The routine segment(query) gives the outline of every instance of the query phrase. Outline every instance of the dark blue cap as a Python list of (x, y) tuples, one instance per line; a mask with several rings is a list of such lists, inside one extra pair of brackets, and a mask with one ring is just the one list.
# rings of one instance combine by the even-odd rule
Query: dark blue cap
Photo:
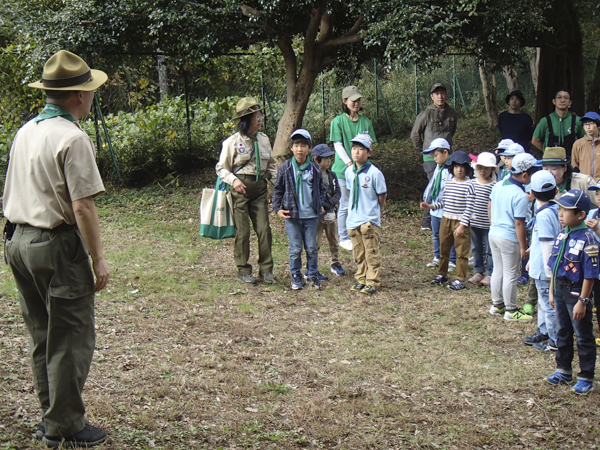
[(312, 148), (311, 155), (313, 158), (316, 157), (328, 157), (333, 155), (335, 153), (331, 149), (327, 144), (322, 143), (317, 145)]
[(570, 190), (564, 194), (558, 199), (554, 199), (549, 201), (557, 204), (566, 209), (580, 209), (588, 214), (591, 207), (591, 202), (590, 198), (587, 193), (586, 193), (581, 190)]

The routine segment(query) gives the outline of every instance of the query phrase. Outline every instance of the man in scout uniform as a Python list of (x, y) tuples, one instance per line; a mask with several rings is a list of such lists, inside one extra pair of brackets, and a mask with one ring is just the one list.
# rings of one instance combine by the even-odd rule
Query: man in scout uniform
[[(3, 196), (5, 217), (17, 227), (6, 247), (7, 259), (16, 281), (24, 320), (30, 335), (30, 354), (36, 392), (42, 409), (42, 420), (35, 435), (50, 447), (67, 446), (93, 446), (107, 439), (104, 431), (87, 423), (81, 394), (91, 365), (95, 343), (94, 312), (94, 295), (108, 284), (110, 271), (101, 244), (98, 215), (93, 198), (105, 191), (95, 161), (95, 151), (92, 141), (76, 122), (90, 113), (94, 96), (94, 91), (107, 80), (107, 74), (98, 70), (91, 70), (81, 58), (63, 49), (50, 58), (44, 66), (42, 80), (28, 86), (46, 91), (46, 105), (42, 112), (18, 131), (12, 145)], [(88, 253), (92, 259), (91, 268)]]
[(559, 220), (563, 228), (556, 237), (548, 264), (552, 271), (549, 297), (550, 305), (556, 310), (557, 339), (556, 372), (544, 378), (547, 383), (554, 385), (572, 383), (572, 362), (574, 354), (573, 341), (573, 333), (576, 335), (580, 369), (577, 384), (570, 390), (579, 395), (586, 395), (592, 390), (596, 358), (596, 347), (593, 333), (592, 308), (590, 297), (594, 281), (599, 276), (598, 258), (599, 248), (594, 234), (584, 222), (591, 207), (590, 197), (582, 190), (570, 190), (559, 199), (549, 201), (559, 204)]
[(239, 120), (237, 132), (223, 142), (220, 158), (216, 166), (216, 171), (223, 181), (232, 186), (232, 195), (236, 233), (234, 248), (234, 258), (239, 278), (245, 283), (252, 284), (256, 282), (252, 266), (249, 262), (250, 252), (250, 219), (258, 239), (259, 265), (258, 278), (267, 283), (274, 283), (272, 248), (272, 236), (269, 219), (267, 192), (267, 180), (276, 178), (277, 173), (276, 162), (272, 155), (272, 149), (267, 135), (261, 132), (264, 116), (260, 107), (254, 98), (247, 97), (242, 99), (237, 103), (235, 120)]

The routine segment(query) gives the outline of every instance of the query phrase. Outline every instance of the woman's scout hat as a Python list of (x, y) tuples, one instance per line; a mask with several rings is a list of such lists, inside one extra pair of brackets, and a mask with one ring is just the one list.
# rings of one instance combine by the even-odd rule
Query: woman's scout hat
[(247, 97), (240, 99), (236, 106), (236, 116), (231, 120), (236, 120), (241, 118), (247, 115), (252, 114), (258, 111), (262, 110), (262, 108), (254, 98), (250, 97)]
[(94, 91), (108, 80), (107, 74), (100, 70), (90, 69), (83, 59), (76, 55), (66, 50), (61, 50), (49, 58), (44, 67), (41, 81), (28, 84), (28, 86), (36, 89), (66, 91), (68, 90), (77, 91)]
[(542, 159), (537, 163), (553, 165), (551, 164), (560, 165), (564, 165), (570, 163), (570, 158), (567, 158), (566, 154), (566, 150), (562, 147), (547, 147), (544, 153)]

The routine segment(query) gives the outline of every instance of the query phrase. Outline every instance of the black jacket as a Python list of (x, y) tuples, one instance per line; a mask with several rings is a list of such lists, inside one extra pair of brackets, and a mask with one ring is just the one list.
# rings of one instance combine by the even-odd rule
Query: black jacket
[(326, 214), (335, 210), (340, 200), (341, 196), (341, 190), (336, 174), (329, 169), (328, 168), (327, 173), (329, 177), (329, 185), (326, 184), (327, 188), (327, 192), (323, 204)]

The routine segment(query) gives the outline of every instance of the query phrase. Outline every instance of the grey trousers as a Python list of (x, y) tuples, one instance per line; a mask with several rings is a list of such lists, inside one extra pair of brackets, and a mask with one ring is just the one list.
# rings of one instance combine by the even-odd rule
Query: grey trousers
[[(423, 161), (423, 168), (427, 175), (428, 182), (432, 177), (434, 172), (437, 165), (434, 161)], [(423, 213), (422, 223), (422, 227), (431, 228), (431, 219), (429, 210), (425, 209)]]
[(81, 431), (85, 425), (85, 409), (81, 395), (91, 364), (95, 343), (94, 312), (94, 279), (87, 252), (75, 226), (61, 226), (51, 230), (40, 229), (24, 225), (18, 225), (6, 248), (7, 258), (17, 285), (23, 318), (30, 335), (30, 357), (36, 392), (41, 406), (46, 435), (53, 436), (60, 435), (66, 437)]

